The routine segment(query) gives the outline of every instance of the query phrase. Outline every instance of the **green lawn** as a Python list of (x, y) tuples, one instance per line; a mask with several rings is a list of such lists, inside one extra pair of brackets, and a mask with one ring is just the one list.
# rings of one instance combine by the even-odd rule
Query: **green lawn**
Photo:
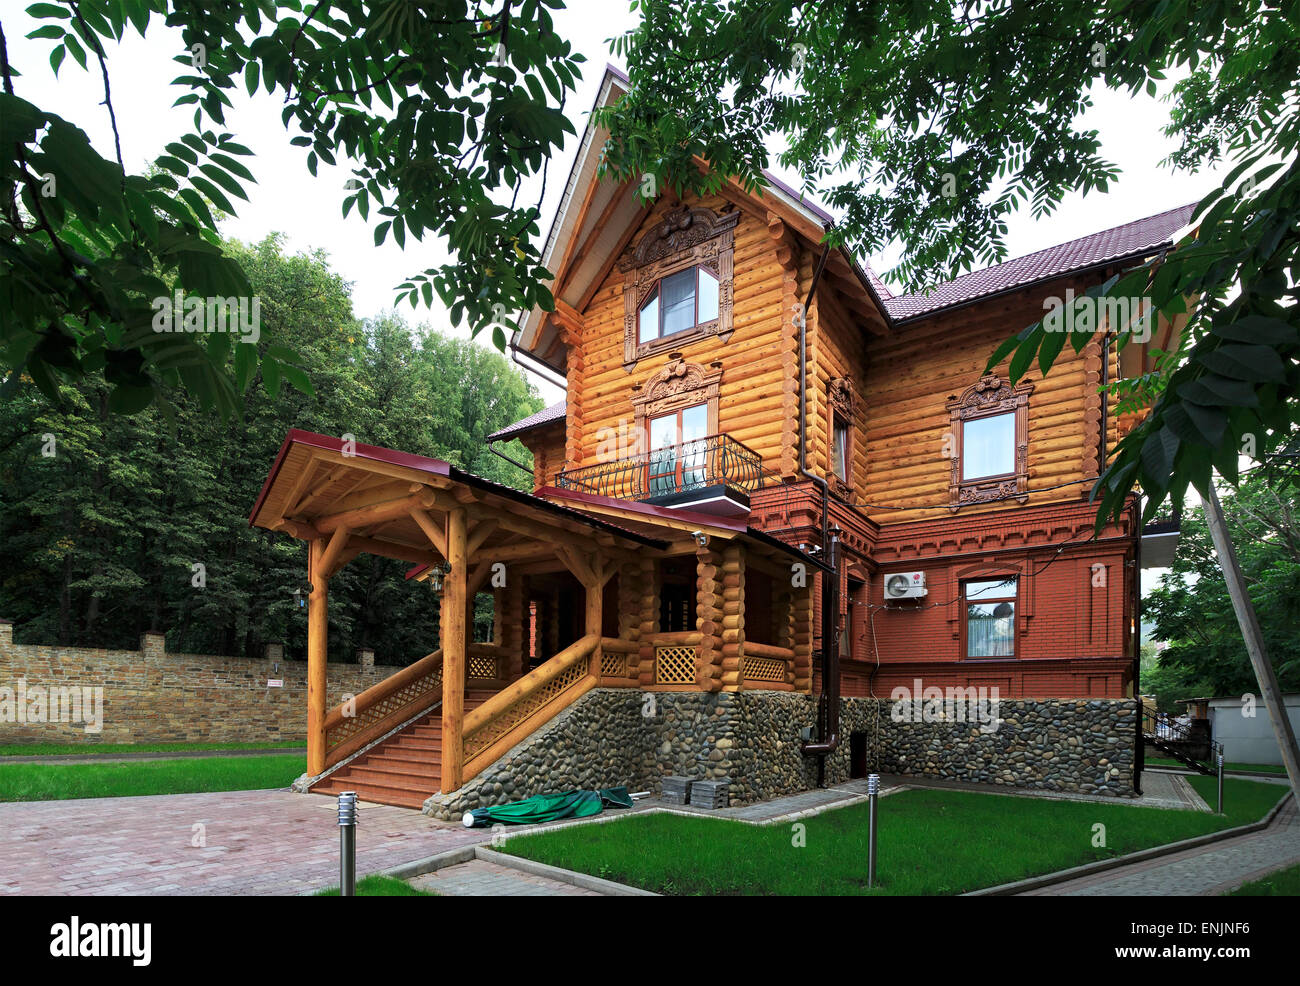
[[(1224, 788), (1224, 809), (1231, 825), (1241, 825), (1257, 820), (1267, 813), (1288, 790), (1290, 786), (1260, 781), (1253, 781), (1225, 777)], [(1217, 778), (1194, 774), (1186, 779), (1213, 811), (1217, 801)]]
[[(1224, 784), (1228, 816), (1125, 805), (1038, 800), (979, 793), (911, 790), (880, 800), (878, 887), (870, 892), (897, 895), (948, 895), (1000, 884), (1207, 833), (1257, 819), (1286, 792), (1282, 786), (1231, 778)], [(859, 804), (806, 819), (802, 833), (796, 825), (757, 827), (736, 822), (665, 814), (635, 815), (616, 822), (583, 826), (509, 839), (503, 851), (662, 893), (682, 895), (865, 895), (868, 806)], [(1106, 848), (1092, 846), (1096, 824), (1105, 825)]]
[(297, 754), (251, 757), (220, 757), (173, 760), (74, 764), (20, 763), (0, 764), (0, 801), (27, 801), (246, 790), (287, 787), (305, 770), (305, 758)]
[(164, 743), (142, 744), (88, 744), (78, 745), (46, 743), (42, 744), (0, 744), (0, 757), (13, 756), (53, 756), (57, 755), (80, 756), (111, 753), (173, 752), (216, 750), (282, 749), (305, 747), (305, 740), (251, 743)]
[[(356, 882), (356, 896), (439, 896), (436, 893), (417, 889), (404, 881), (387, 876), (371, 875)], [(340, 896), (339, 888), (336, 887), (320, 891), (313, 896)]]
[[(1285, 774), (1285, 767), (1281, 765), (1237, 763), (1225, 762), (1225, 770), (1230, 770), (1250, 771), (1281, 774)], [(1145, 760), (1146, 765), (1185, 768), (1185, 765), (1171, 758), (1147, 756)]]
[(1294, 866), (1277, 872), (1259, 880), (1246, 884), (1226, 895), (1235, 896), (1300, 896), (1300, 866)]

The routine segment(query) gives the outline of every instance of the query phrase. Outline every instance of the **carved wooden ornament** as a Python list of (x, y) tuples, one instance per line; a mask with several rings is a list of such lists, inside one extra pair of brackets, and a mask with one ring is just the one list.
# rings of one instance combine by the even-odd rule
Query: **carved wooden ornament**
[[(719, 215), (704, 207), (689, 207), (683, 204), (667, 213), (661, 222), (647, 231), (618, 264), (624, 274), (625, 324), (625, 370), (631, 372), (641, 358), (706, 337), (719, 336), (724, 342), (732, 333), (734, 230), (741, 214), (735, 211)], [(717, 318), (672, 335), (639, 342), (638, 327), (640, 308), (661, 278), (695, 266), (701, 266), (717, 277), (719, 288), (719, 313)]]

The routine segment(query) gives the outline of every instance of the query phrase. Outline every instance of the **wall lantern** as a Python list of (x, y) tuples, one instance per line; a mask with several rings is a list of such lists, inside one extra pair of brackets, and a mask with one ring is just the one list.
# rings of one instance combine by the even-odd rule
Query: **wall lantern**
[(435, 595), (441, 595), (443, 588), (445, 577), (451, 573), (452, 569), (451, 564), (444, 562), (431, 566), (430, 576), (429, 580), (431, 589)]
[(296, 588), (293, 593), (295, 608), (300, 609), (306, 609), (309, 595), (314, 591), (313, 585), (309, 584)]

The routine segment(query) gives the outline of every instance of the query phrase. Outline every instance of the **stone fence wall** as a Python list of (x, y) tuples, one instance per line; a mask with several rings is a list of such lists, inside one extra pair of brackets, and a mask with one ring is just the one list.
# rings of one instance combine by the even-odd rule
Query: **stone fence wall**
[[(13, 624), (0, 620), (0, 743), (102, 743), (306, 741), (307, 662), (284, 660), (281, 645), (268, 645), (265, 660), (166, 652), (164, 634), (144, 633), (139, 651), (13, 644)], [(328, 664), (327, 707), (384, 679), (396, 669), (374, 666), (373, 651), (359, 651), (357, 664)]]
[[(809, 789), (817, 784), (817, 763), (800, 752), (801, 730), (816, 725), (816, 696), (779, 692), (655, 693), (652, 709), (641, 691), (596, 688), (458, 791), (429, 798), (424, 809), (439, 818), (455, 818), (470, 808), (504, 803), (547, 791), (618, 786), (659, 792), (664, 775), (729, 780), (731, 804), (749, 803)], [(833, 785), (850, 778), (855, 733), (866, 745), (867, 768), (874, 771), (1056, 791), (1132, 796), (1136, 708), (1133, 700), (1003, 700), (993, 721), (895, 721), (889, 700), (848, 698), (842, 700), (840, 747), (827, 759), (826, 782)]]

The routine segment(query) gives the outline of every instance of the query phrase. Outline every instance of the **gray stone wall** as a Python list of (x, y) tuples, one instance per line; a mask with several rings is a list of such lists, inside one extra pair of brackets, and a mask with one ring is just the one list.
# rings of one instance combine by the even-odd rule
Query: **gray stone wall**
[[(816, 723), (816, 697), (782, 692), (700, 693), (649, 693), (620, 689), (595, 689), (452, 795), (435, 795), (426, 802), (425, 811), (439, 818), (455, 818), (471, 808), (508, 802), (549, 791), (618, 786), (659, 792), (662, 777), (673, 774), (700, 779), (729, 779), (732, 804), (749, 803), (813, 788), (817, 781), (817, 762), (800, 754), (800, 730)], [(882, 699), (842, 698), (841, 745), (827, 760), (826, 781), (833, 785), (850, 777), (851, 733), (867, 734), (870, 770), (1048, 790), (1131, 795), (1136, 704), (1128, 700), (1003, 700), (996, 729), (965, 722), (898, 722), (891, 719), (889, 702)]]

